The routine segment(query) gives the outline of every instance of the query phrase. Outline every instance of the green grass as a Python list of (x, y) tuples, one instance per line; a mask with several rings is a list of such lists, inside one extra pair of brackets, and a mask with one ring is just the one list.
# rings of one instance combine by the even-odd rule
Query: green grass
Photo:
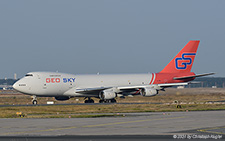
[[(60, 105), (40, 106), (6, 107), (0, 107), (0, 118), (18, 118), (15, 112), (22, 112), (25, 114), (25, 118), (83, 118), (106, 117), (124, 117), (116, 113), (120, 113), (145, 112), (161, 112), (184, 111), (195, 111), (218, 110), (225, 110), (225, 104), (197, 104), (200, 103), (205, 103), (208, 101), (225, 101), (225, 89), (207, 89), (203, 88), (193, 89), (176, 89), (170, 88), (165, 91), (167, 92), (162, 92), (158, 95), (153, 97), (136, 96), (132, 98), (128, 97), (124, 99), (117, 98), (117, 102), (120, 103), (170, 103), (169, 105), (161, 104), (123, 104), (101, 105)], [(0, 105), (12, 105), (31, 104), (31, 97), (26, 95), (15, 95), (5, 94), (0, 96)], [(53, 98), (39, 97), (37, 102), (40, 104), (46, 104), (47, 101), (54, 101), (55, 104), (70, 103), (83, 103), (83, 98), (72, 98), (66, 101), (57, 101)], [(176, 100), (180, 102), (187, 103), (192, 102), (196, 104), (182, 104), (182, 108), (176, 108), (176, 105), (172, 104)], [(95, 102), (98, 102), (98, 99), (94, 98)]]
[[(128, 104), (124, 105), (120, 104), (115, 104), (111, 105), (65, 105), (67, 106), (60, 105), (46, 106), (24, 107), (1, 107), (0, 110), (0, 118), (18, 118), (18, 117), (15, 112), (21, 112), (25, 114), (25, 118), (84, 118), (105, 117), (122, 117), (123, 115), (117, 113), (123, 113), (144, 112), (163, 112), (184, 111), (196, 111), (217, 110), (225, 110), (225, 105), (221, 104), (188, 104), (182, 105), (182, 108), (176, 108), (176, 105), (153, 104)], [(111, 113), (109, 114), (104, 114), (106, 113)]]

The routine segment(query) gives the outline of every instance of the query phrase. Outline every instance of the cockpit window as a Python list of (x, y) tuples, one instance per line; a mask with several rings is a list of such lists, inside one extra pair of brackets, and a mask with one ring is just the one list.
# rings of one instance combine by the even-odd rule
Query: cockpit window
[(34, 75), (32, 74), (26, 74), (25, 77), (32, 76)]

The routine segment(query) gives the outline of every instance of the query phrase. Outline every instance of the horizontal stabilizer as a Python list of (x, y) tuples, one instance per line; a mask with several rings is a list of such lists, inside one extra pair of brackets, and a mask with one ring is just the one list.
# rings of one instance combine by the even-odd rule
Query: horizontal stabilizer
[(187, 83), (170, 83), (162, 84), (158, 84), (159, 87), (166, 87), (179, 86), (188, 85), (190, 83), (185, 82)]
[(199, 84), (203, 82), (200, 81), (193, 81), (189, 82), (189, 84)]
[(206, 74), (194, 75), (181, 77), (175, 77), (172, 79), (177, 80), (181, 80), (193, 78), (205, 76), (212, 75), (216, 73), (204, 73)]

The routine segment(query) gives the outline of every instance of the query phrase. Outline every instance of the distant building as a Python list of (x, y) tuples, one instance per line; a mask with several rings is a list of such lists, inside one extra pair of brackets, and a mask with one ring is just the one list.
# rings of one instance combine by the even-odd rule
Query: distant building
[(18, 74), (14, 73), (14, 80), (17, 80), (17, 75)]
[(184, 89), (186, 87), (182, 86), (178, 86), (177, 89)]

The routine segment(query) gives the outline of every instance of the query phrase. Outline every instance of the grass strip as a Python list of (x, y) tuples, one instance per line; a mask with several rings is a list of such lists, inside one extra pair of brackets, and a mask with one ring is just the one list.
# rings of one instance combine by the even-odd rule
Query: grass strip
[[(175, 104), (174, 105), (154, 104), (128, 104), (124, 105), (118, 104), (114, 104), (112, 105), (75, 105), (77, 106), (71, 105), (54, 105), (50, 106), (20, 107), (1, 107), (0, 110), (0, 118), (19, 118), (19, 116), (15, 113), (20, 112), (22, 112), (25, 116), (25, 118), (84, 118), (105, 117), (116, 117), (121, 116), (122, 118), (121, 114), (116, 114), (119, 113), (126, 113), (147, 112), (165, 112), (186, 111), (197, 111), (218, 110), (225, 110), (225, 105), (223, 104), (186, 104), (180, 105), (183, 107), (181, 108), (177, 108)], [(104, 114), (104, 113), (112, 113), (110, 114)], [(98, 113), (98, 114), (94, 114), (92, 113)]]

